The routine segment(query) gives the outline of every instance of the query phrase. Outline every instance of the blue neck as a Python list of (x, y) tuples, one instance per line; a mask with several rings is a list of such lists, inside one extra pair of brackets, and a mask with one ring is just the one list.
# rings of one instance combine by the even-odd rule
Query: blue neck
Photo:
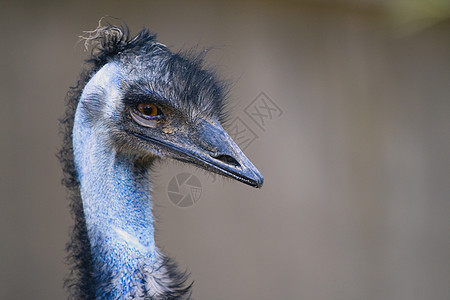
[(93, 260), (93, 267), (94, 287), (97, 298), (106, 299), (114, 299), (133, 294), (137, 290), (146, 290), (145, 283), (145, 278), (157, 265), (158, 255), (155, 245), (150, 188), (147, 166), (135, 163), (137, 158), (117, 153), (113, 148), (104, 133), (85, 126), (87, 122), (83, 116), (77, 115), (74, 127), (74, 149), (75, 163), (80, 183), (80, 188)]
[(148, 157), (145, 161), (131, 150), (118, 146), (111, 134), (115, 130), (113, 124), (120, 122), (117, 112), (123, 109), (119, 100), (122, 96), (121, 81), (121, 73), (117, 63), (109, 63), (104, 66), (92, 77), (83, 90), (75, 115), (73, 130), (73, 140), (74, 162), (79, 181), (88, 238), (92, 257), (92, 270), (87, 271), (92, 274), (92, 283), (97, 299), (132, 299), (143, 298), (160, 299), (175, 298), (180, 299), (187, 295), (189, 287), (184, 288), (185, 276), (177, 273), (173, 264), (159, 252), (155, 244), (148, 166), (152, 163)]

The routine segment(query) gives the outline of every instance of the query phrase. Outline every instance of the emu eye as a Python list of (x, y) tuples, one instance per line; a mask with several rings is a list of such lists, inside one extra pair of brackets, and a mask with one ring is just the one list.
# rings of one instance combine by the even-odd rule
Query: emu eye
[(137, 110), (143, 115), (147, 117), (153, 117), (158, 116), (161, 114), (157, 106), (153, 104), (138, 104), (137, 106)]
[(156, 105), (152, 104), (138, 104), (135, 109), (130, 109), (130, 114), (133, 120), (140, 125), (146, 127), (153, 128), (157, 126), (158, 119), (163, 116), (162, 115), (161, 110)]

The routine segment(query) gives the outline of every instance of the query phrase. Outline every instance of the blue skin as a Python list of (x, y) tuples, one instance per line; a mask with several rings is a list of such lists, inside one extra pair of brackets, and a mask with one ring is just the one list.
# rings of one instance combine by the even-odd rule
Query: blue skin
[[(112, 145), (109, 134), (110, 130), (107, 124), (90, 122), (87, 113), (82, 107), (84, 102), (88, 101), (94, 95), (105, 95), (103, 101), (112, 101), (120, 89), (120, 73), (114, 77), (107, 76), (118, 72), (110, 72), (112, 68), (118, 68), (113, 64), (108, 64), (94, 76), (83, 91), (76, 114), (73, 131), (74, 151), (75, 164), (80, 183), (80, 187), (88, 233), (90, 240), (94, 264), (94, 279), (97, 283), (108, 282), (114, 282), (114, 288), (111, 286), (104, 289), (96, 289), (98, 298), (102, 298), (106, 292), (111, 299), (130, 294), (133, 286), (142, 285), (136, 275), (136, 270), (142, 270), (144, 265), (151, 271), (157, 260), (152, 212), (152, 203), (150, 197), (150, 186), (147, 167), (143, 166), (139, 167), (134, 167), (135, 156), (118, 152)], [(116, 103), (108, 103), (109, 108), (120, 104)], [(102, 93), (98, 93), (101, 86)]]

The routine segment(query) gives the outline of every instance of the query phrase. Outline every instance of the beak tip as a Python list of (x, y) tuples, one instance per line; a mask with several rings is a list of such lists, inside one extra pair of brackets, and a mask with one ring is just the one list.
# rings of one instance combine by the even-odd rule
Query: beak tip
[(257, 183), (257, 188), (262, 188), (262, 187), (264, 183), (264, 178), (261, 176), (262, 177), (258, 178)]
[(259, 173), (255, 174), (254, 187), (259, 189), (262, 188), (262, 187), (264, 183), (264, 177), (258, 172)]

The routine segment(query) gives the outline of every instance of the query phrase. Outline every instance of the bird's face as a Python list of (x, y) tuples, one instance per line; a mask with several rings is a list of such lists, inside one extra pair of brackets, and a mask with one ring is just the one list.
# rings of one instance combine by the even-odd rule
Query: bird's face
[(156, 69), (151, 67), (154, 63), (143, 69), (125, 71), (121, 69), (120, 76), (110, 80), (113, 86), (117, 84), (117, 91), (112, 92), (114, 100), (109, 100), (113, 109), (103, 109), (111, 112), (109, 118), (111, 122), (108, 126), (119, 151), (126, 151), (141, 155), (173, 158), (180, 161), (190, 163), (204, 169), (239, 181), (254, 187), (261, 187), (263, 183), (263, 176), (244, 154), (233, 140), (222, 127), (220, 121), (220, 112), (222, 108), (223, 94), (211, 74), (200, 69), (191, 69), (198, 66), (186, 66), (187, 61), (178, 58), (174, 61), (161, 65)]

